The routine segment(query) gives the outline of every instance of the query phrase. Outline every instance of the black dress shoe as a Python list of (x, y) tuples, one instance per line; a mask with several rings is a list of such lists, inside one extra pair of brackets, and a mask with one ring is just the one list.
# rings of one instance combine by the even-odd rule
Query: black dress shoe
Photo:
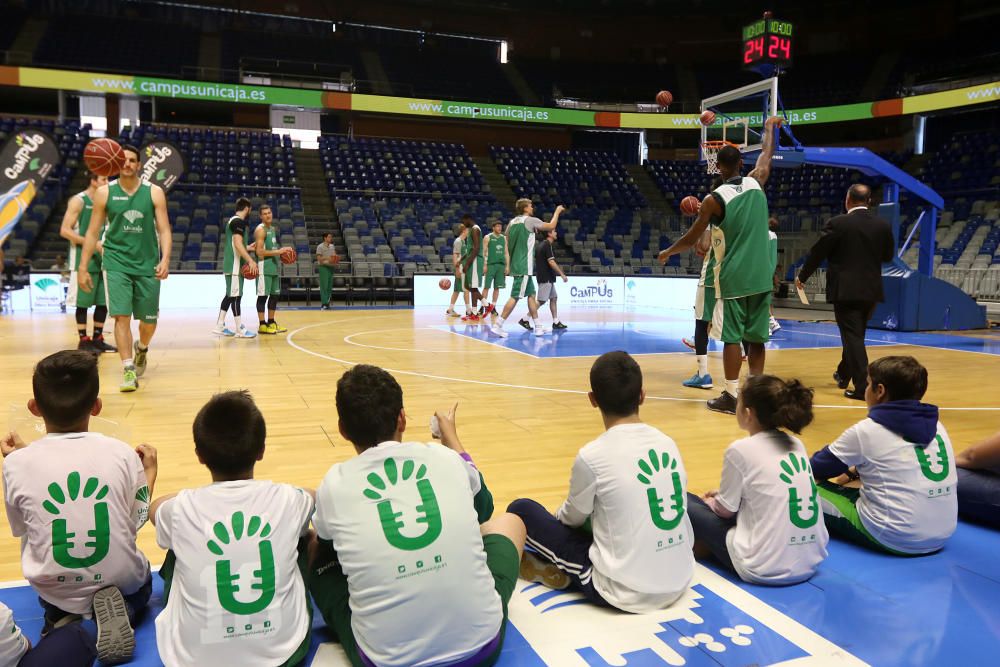
[(844, 391), (844, 396), (850, 399), (864, 401), (865, 399), (865, 391), (849, 390)]
[(837, 372), (833, 373), (833, 378), (836, 382), (839, 389), (846, 389), (850, 381), (849, 379), (843, 377)]

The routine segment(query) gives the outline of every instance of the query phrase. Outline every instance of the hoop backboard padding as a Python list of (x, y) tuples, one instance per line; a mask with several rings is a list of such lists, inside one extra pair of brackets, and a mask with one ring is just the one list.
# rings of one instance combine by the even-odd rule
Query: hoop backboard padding
[[(718, 138), (710, 135), (712, 127), (742, 118), (748, 119), (747, 128), (756, 135), (756, 141), (752, 143), (747, 139), (744, 150), (758, 150), (762, 147), (760, 142), (764, 120), (770, 116), (779, 115), (778, 77), (772, 77), (767, 79), (706, 98), (701, 101), (700, 113), (710, 109), (716, 113), (716, 122), (711, 126), (701, 126), (700, 143)], [(742, 101), (746, 103), (742, 108), (727, 110), (719, 108), (723, 105), (738, 103)], [(753, 130), (750, 125), (759, 125), (760, 131)], [(759, 118), (759, 123), (753, 122)]]

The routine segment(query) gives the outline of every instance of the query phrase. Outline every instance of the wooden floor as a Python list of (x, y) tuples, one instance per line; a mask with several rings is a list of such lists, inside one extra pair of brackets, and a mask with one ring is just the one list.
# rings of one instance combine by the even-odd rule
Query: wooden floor
[[(100, 362), (105, 418), (127, 424), (136, 442), (149, 442), (159, 450), (160, 471), (154, 496), (210, 482), (195, 456), (190, 425), (197, 410), (215, 391), (248, 388), (262, 409), (268, 424), (267, 452), (256, 476), (315, 488), (331, 464), (353, 457), (353, 448), (339, 437), (334, 399), (335, 383), (350, 362), (372, 363), (394, 370), (403, 390), (408, 419), (407, 439), (429, 440), (428, 422), (433, 410), (459, 402), (459, 435), (485, 475), (500, 510), (516, 497), (529, 496), (554, 509), (566, 494), (571, 463), (578, 449), (602, 431), (601, 419), (586, 398), (591, 357), (538, 359), (426, 326), (444, 322), (435, 314), (411, 310), (313, 311), (280, 312), (279, 320), (290, 333), (247, 340), (217, 339), (208, 333), (215, 320), (211, 311), (165, 311), (149, 356), (149, 368), (138, 393), (119, 394), (120, 364), (117, 355), (105, 354)], [(648, 399), (641, 412), (643, 418), (675, 439), (682, 450), (692, 492), (717, 487), (723, 449), (742, 434), (732, 417), (708, 412), (702, 400), (717, 393), (685, 389), (678, 383), (693, 372), (693, 358), (685, 353), (641, 356)], [(903, 353), (916, 355), (930, 370), (930, 388), (925, 400), (950, 408), (979, 408), (941, 412), (957, 450), (1000, 429), (1000, 358), (945, 349), (887, 346), (869, 349), (872, 357)], [(36, 360), (63, 347), (75, 346), (74, 324), (68, 315), (0, 316), (0, 407), (23, 405), (31, 395), (31, 369)], [(816, 389), (817, 418), (802, 436), (810, 452), (820, 448), (865, 414), (860, 403), (845, 400), (829, 378), (839, 356), (839, 348), (769, 351), (767, 372), (800, 378)], [(20, 579), (19, 548), (4, 517), (0, 517), (0, 580)], [(140, 546), (155, 564), (162, 560), (151, 524), (141, 530)], [(619, 314), (575, 313), (575, 319), (620, 318)], [(721, 358), (713, 353), (709, 371), (721, 378)]]

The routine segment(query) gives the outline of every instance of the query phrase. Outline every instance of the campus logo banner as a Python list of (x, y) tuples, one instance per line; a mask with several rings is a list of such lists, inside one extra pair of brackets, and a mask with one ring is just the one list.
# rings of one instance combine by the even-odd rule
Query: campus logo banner
[(36, 188), (40, 187), (53, 168), (59, 164), (61, 156), (55, 141), (50, 135), (36, 129), (26, 129), (14, 133), (0, 151), (0, 192), (6, 192), (23, 181), (30, 180)]
[(181, 151), (172, 143), (160, 140), (156, 140), (145, 144), (140, 151), (141, 166), (139, 176), (142, 181), (158, 185), (168, 192), (177, 184), (185, 170), (185, 162)]

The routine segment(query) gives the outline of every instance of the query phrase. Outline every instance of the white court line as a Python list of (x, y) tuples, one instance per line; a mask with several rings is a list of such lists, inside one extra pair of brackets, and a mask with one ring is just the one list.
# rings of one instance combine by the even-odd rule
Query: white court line
[[(397, 328), (391, 328), (358, 332), (348, 335), (343, 338), (344, 342), (356, 346), (366, 348), (390, 351), (402, 351), (435, 354), (447, 354), (455, 352), (455, 350), (435, 350), (412, 348), (389, 347), (359, 343), (352, 340), (355, 336), (393, 331), (415, 331), (417, 327), (399, 327)], [(430, 326), (420, 328), (432, 331), (439, 332), (443, 331)], [(483, 354), (486, 352), (470, 352), (474, 354)], [(471, 353), (464, 350), (463, 353)]]
[[(463, 383), (514, 389), (523, 389), (542, 392), (587, 395), (587, 391), (505, 383), (437, 375), (408, 370), (385, 368), (387, 372), (417, 377)], [(339, 322), (329, 321), (305, 326), (289, 332), (285, 339), (288, 344), (301, 352), (337, 363), (353, 366), (363, 362), (347, 360), (320, 353), (301, 346), (294, 341), (295, 334), (320, 326), (328, 326)], [(647, 395), (646, 400), (701, 403), (707, 399)], [(939, 410), (962, 411), (1000, 411), (1000, 407), (945, 407), (939, 406)], [(814, 404), (814, 408), (858, 410), (867, 410), (867, 405), (836, 405)], [(511, 350), (534, 359), (538, 357), (515, 350)]]
[(490, 346), (495, 349), (516, 353), (534, 359), (540, 359), (537, 356), (509, 347), (495, 343), (490, 340), (486, 340), (467, 335), (463, 333), (449, 329), (438, 329), (439, 331), (443, 331), (458, 336), (463, 339), (468, 340), (473, 340)]
[[(958, 349), (898, 341), (888, 341), (877, 339), (865, 338), (865, 342), (876, 344), (883, 346), (900, 346), (898, 345), (910, 346), (928, 349), (977, 354), (996, 358), (1000, 355), (984, 352), (972, 350)], [(811, 335), (828, 337), (841, 338), (839, 334), (834, 334), (815, 332), (806, 332), (798, 330), (789, 329), (790, 332), (805, 335)], [(782, 326), (782, 331), (786, 328)], [(941, 335), (949, 335), (947, 334), (938, 334)]]

